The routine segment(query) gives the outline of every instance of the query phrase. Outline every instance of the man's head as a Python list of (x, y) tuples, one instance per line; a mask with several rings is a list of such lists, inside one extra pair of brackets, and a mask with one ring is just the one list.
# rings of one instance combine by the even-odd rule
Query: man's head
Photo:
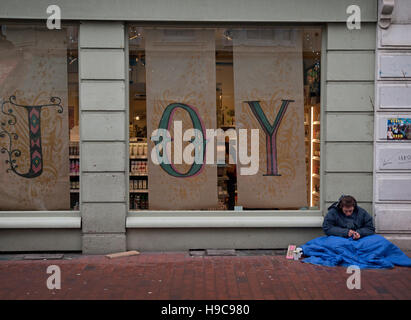
[(356, 205), (356, 199), (351, 196), (343, 196), (340, 200), (339, 206), (343, 212), (346, 216), (350, 216), (352, 215)]

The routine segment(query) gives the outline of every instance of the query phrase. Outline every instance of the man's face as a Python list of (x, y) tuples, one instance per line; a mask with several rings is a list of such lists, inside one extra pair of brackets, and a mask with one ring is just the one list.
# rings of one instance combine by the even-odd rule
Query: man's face
[(343, 213), (347, 216), (351, 216), (354, 210), (354, 207), (343, 207), (342, 209)]

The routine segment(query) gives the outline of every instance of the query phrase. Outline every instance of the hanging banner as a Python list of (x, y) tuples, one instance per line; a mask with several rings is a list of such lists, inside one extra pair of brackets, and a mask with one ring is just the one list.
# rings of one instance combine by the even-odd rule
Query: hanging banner
[[(147, 116), (149, 168), (148, 173), (149, 195), (149, 210), (186, 210), (205, 209), (217, 206), (217, 175), (216, 166), (205, 164), (205, 140), (200, 145), (201, 149), (198, 153), (198, 161), (192, 163), (185, 161), (184, 156), (195, 152), (190, 152), (190, 141), (182, 141), (191, 139), (189, 129), (197, 129), (205, 139), (205, 129), (216, 129), (216, 115), (215, 98), (216, 94), (214, 30), (157, 29), (153, 30), (146, 29), (145, 41), (146, 61)], [(167, 130), (170, 134), (172, 145), (169, 156), (169, 163), (157, 164), (153, 162), (152, 155), (159, 146), (149, 138), (156, 129)]]
[(237, 163), (237, 177), (238, 205), (248, 208), (276, 208), (280, 209), (297, 208), (307, 205), (307, 195), (304, 132), (303, 68), (302, 43), (302, 35), (299, 30), (247, 30), (239, 31), (234, 34), (233, 47), (236, 129), (247, 129), (248, 135), (248, 154), (250, 154), (250, 129), (259, 129), (259, 168), (257, 174), (242, 176)]
[(66, 32), (27, 26), (8, 26), (4, 29), (6, 37), (1, 39), (0, 60), (0, 96), (1, 100), (0, 125), (0, 210), (70, 210), (69, 153), (68, 110), (67, 105), (67, 53)]

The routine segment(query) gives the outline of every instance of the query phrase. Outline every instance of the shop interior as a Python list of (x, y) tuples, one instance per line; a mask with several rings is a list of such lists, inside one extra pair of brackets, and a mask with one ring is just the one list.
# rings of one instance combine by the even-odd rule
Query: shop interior
[(72, 210), (79, 210), (79, 187), (80, 189), (79, 172), (80, 159), (79, 150), (79, 94), (78, 71), (78, 26), (70, 26), (66, 28), (67, 32), (67, 67), (68, 89), (69, 128), (69, 134), (70, 138), (69, 151), (70, 177), (70, 206)]
[[(129, 115), (130, 161), (130, 206), (130, 210), (148, 210), (149, 185), (147, 159), (147, 130), (145, 64), (144, 37), (144, 28), (130, 26), (129, 31), (129, 98), (130, 110)], [(304, 102), (305, 152), (306, 156), (307, 200), (309, 207), (303, 208), (289, 208), (292, 209), (319, 209), (320, 179), (320, 74), (321, 48), (321, 28), (303, 28)], [(216, 105), (217, 127), (226, 130), (235, 127), (234, 89), (233, 70), (233, 54), (231, 30), (220, 28), (215, 30), (216, 64)], [(209, 210), (233, 210), (236, 205), (236, 180), (235, 165), (229, 164), (218, 165), (218, 191), (219, 203), (217, 208), (209, 208)], [(228, 143), (226, 143), (226, 153), (228, 150)], [(242, 208), (245, 210), (253, 208)]]

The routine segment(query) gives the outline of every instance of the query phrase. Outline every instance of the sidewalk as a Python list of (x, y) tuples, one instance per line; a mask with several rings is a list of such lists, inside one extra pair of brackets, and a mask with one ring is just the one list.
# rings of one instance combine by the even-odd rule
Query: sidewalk
[[(26, 254), (11, 255), (7, 254), (0, 254), (0, 299), (139, 299), (189, 300), (238, 299), (269, 299), (407, 299), (411, 299), (411, 268), (397, 267), (387, 270), (361, 270), (361, 290), (349, 290), (346, 284), (347, 278), (352, 274), (347, 274), (345, 267), (321, 267), (290, 260), (286, 260), (284, 256), (274, 255), (206, 256), (190, 256), (188, 252), (156, 253), (145, 252), (137, 256), (109, 259), (104, 256), (85, 256), (78, 254), (65, 254), (63, 260), (22, 260)], [(46, 286), (47, 279), (50, 275), (45, 272), (49, 265), (58, 265), (61, 270), (61, 290), (49, 290)]]

